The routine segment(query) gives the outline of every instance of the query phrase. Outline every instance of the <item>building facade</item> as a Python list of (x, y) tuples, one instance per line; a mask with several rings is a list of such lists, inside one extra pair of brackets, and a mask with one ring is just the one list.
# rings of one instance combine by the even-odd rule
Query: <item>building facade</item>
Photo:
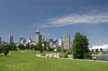
[(62, 48), (63, 46), (63, 41), (61, 40), (58, 41), (58, 46)]
[(70, 36), (67, 32), (64, 36), (64, 49), (70, 49)]
[(9, 44), (14, 43), (14, 36), (13, 35), (9, 35)]
[(89, 49), (91, 52), (93, 50), (94, 51), (98, 50), (99, 52), (102, 48), (103, 51), (108, 51), (108, 44), (103, 44), (101, 45), (94, 45), (90, 48)]
[(38, 31), (36, 31), (36, 44), (43, 42), (42, 41), (42, 36), (40, 32)]
[(19, 40), (19, 44), (25, 44), (26, 40), (24, 38), (20, 38)]

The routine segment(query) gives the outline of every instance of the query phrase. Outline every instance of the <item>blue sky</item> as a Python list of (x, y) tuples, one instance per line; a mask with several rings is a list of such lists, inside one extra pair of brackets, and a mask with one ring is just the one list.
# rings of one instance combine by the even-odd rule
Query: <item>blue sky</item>
[(44, 36), (57, 39), (62, 39), (64, 34), (68, 32), (69, 33), (71, 34), (71, 39), (72, 41), (75, 33), (76, 32), (80, 32), (86, 35), (87, 35), (88, 38), (90, 42), (90, 44), (105, 43), (107, 43), (108, 41), (108, 4), (108, 0), (0, 0), (0, 36), (1, 36), (3, 40), (7, 41), (8, 39), (9, 34), (13, 34), (17, 42), (20, 37), (24, 37), (27, 38), (32, 37), (32, 39), (35, 39), (35, 32), (37, 29), (41, 31)]

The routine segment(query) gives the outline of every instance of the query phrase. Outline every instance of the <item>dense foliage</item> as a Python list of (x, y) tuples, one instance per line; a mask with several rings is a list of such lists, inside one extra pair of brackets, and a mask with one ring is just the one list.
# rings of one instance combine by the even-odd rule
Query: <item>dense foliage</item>
[(73, 43), (72, 47), (73, 47), (72, 51), (73, 53), (73, 57), (76, 59), (81, 59), (90, 58), (90, 55), (88, 47), (89, 43), (87, 37), (86, 36), (81, 34), (82, 33), (77, 32), (74, 37)]

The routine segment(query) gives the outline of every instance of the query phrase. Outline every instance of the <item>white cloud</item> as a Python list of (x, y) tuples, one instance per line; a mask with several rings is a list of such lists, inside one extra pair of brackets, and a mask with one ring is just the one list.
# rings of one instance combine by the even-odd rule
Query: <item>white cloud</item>
[(46, 23), (45, 21), (45, 23), (40, 25), (39, 28), (47, 28), (58, 27), (62, 27), (67, 25), (78, 24), (97, 24), (104, 23), (108, 23), (108, 13), (107, 12), (99, 13), (91, 11), (92, 12), (80, 14), (74, 14), (66, 15), (61, 17), (53, 18), (48, 19)]
[(53, 25), (63, 25), (76, 24), (95, 24), (104, 23), (108, 23), (108, 14), (107, 13), (105, 14), (97, 14), (93, 15), (89, 14), (84, 14), (80, 15), (78, 14), (70, 15), (62, 17), (49, 20), (49, 23)]
[(51, 27), (49, 28), (56, 27), (61, 27), (65, 25), (55, 24), (44, 24), (46, 25), (41, 25), (40, 28), (48, 28)]

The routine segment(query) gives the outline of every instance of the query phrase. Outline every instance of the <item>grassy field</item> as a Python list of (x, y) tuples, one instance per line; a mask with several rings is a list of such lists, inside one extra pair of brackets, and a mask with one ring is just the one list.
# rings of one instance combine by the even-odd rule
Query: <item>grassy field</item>
[(21, 54), (20, 52), (16, 51), (10, 52), (12, 53), (7, 56), (8, 57), (4, 56), (1, 56), (0, 54), (0, 71), (108, 71), (108, 63), (106, 62), (98, 62), (88, 61), (76, 60), (60, 59), (44, 58), (40, 58), (35, 56), (36, 52), (36, 51), (27, 50), (26, 49), (25, 54)]

